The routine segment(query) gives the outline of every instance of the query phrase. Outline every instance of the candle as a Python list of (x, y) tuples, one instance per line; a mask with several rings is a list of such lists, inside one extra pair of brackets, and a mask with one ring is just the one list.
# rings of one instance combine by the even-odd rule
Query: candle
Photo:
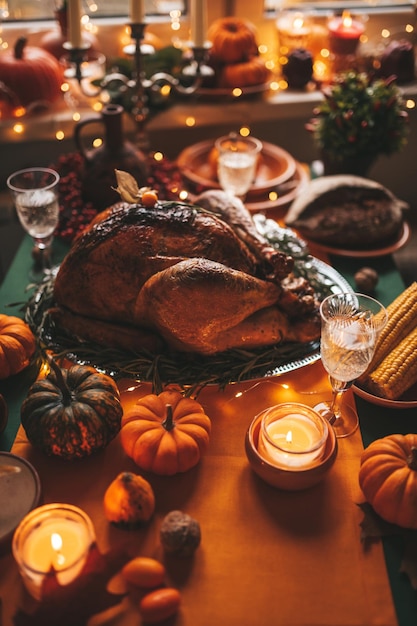
[(45, 578), (51, 571), (55, 571), (58, 583), (62, 585), (67, 585), (77, 578), (80, 574), (86, 561), (90, 548), (94, 541), (94, 531), (91, 520), (81, 509), (70, 505), (62, 504), (49, 504), (35, 509), (22, 520), (14, 534), (12, 547), (14, 557), (18, 565), (22, 579), (29, 593), (38, 600), (42, 598), (42, 585)]
[(191, 40), (195, 47), (203, 47), (206, 39), (206, 4), (205, 0), (190, 0), (190, 18)]
[(68, 22), (69, 42), (73, 48), (82, 48), (81, 23), (81, 7), (80, 0), (68, 0)]
[(296, 403), (286, 403), (269, 408), (262, 417), (258, 447), (258, 452), (269, 462), (276, 466), (296, 470), (311, 466), (322, 458), (324, 453), (328, 434), (328, 426), (326, 421), (310, 407)]
[(286, 54), (297, 48), (308, 48), (308, 42), (311, 30), (309, 22), (303, 13), (290, 11), (288, 12), (284, 12), (281, 17), (276, 22), (281, 53)]
[(144, 0), (130, 0), (130, 19), (132, 24), (139, 23), (143, 23), (145, 15)]
[(342, 16), (334, 17), (329, 20), (328, 27), (331, 50), (336, 54), (355, 54), (360, 38), (364, 32), (364, 25), (357, 20), (353, 19), (348, 11), (343, 11)]

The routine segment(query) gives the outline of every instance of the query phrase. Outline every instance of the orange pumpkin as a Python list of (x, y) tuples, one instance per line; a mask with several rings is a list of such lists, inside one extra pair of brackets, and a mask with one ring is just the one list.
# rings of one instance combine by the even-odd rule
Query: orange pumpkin
[(21, 105), (26, 106), (32, 103), (45, 101), (50, 103), (54, 102), (62, 95), (61, 86), (63, 79), (63, 72), (58, 60), (45, 50), (35, 46), (26, 46), (27, 40), (23, 36), (17, 40), (13, 49), (0, 52), (0, 80), (19, 99)]
[(198, 463), (202, 454), (208, 447), (211, 424), (209, 417), (205, 414), (201, 405), (195, 399), (185, 398), (178, 390), (168, 389), (158, 395), (154, 394), (149, 394), (142, 398), (129, 410), (124, 413), (120, 435), (123, 448), (128, 456), (142, 469), (162, 475), (171, 475), (189, 470)]
[(20, 372), (29, 365), (30, 360), (34, 353), (36, 348), (36, 340), (29, 326), (21, 319), (17, 317), (0, 314), (0, 379), (5, 379)]
[(221, 68), (219, 75), (219, 87), (228, 87), (232, 88), (239, 87), (246, 87), (265, 84), (270, 75), (270, 72), (261, 58), (257, 57), (253, 57), (249, 61), (225, 65)]
[(374, 441), (362, 453), (359, 474), (359, 483), (365, 497), (377, 514), (387, 521), (405, 528), (417, 529), (417, 434), (409, 434), (405, 435), (395, 434)]
[(207, 36), (212, 45), (210, 53), (213, 58), (225, 64), (241, 62), (251, 57), (257, 53), (256, 28), (250, 21), (236, 17), (223, 17), (214, 21), (209, 27)]

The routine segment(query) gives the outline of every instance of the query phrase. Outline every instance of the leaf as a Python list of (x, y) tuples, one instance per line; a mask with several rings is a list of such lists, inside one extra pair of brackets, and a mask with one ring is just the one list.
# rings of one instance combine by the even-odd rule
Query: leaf
[(54, 570), (44, 578), (42, 593), (42, 601), (38, 603), (34, 612), (28, 613), (23, 610), (18, 610), (13, 619), (15, 626), (44, 626), (49, 625), (70, 626), (85, 626), (90, 618), (94, 615), (117, 605), (124, 598), (125, 594), (117, 594), (108, 592), (106, 587), (111, 578), (117, 573), (128, 560), (128, 555), (112, 552), (102, 555), (95, 544), (91, 548), (86, 562), (80, 575), (71, 583), (65, 586), (60, 585)]
[(417, 533), (412, 533), (406, 535), (404, 552), (400, 568), (400, 572), (404, 573), (408, 576), (411, 585), (413, 589), (417, 590)]
[(130, 174), (126, 172), (119, 170), (115, 169), (115, 173), (118, 187), (114, 190), (119, 193), (122, 199), (127, 202), (132, 204), (136, 202), (140, 199), (140, 191), (137, 183), (134, 177)]
[(369, 541), (374, 541), (390, 535), (402, 534), (403, 530), (398, 526), (385, 521), (377, 514), (369, 503), (366, 502), (358, 504), (364, 515), (360, 525), (362, 531), (361, 534), (361, 539), (363, 543), (367, 543)]

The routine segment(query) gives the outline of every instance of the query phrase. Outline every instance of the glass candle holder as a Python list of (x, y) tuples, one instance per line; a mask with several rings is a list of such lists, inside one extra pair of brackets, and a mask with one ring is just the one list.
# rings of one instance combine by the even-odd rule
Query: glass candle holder
[(31, 596), (38, 600), (42, 599), (42, 586), (46, 576), (55, 573), (59, 584), (63, 586), (71, 583), (79, 576), (87, 559), (91, 547), (95, 540), (95, 534), (92, 522), (85, 512), (73, 505), (56, 503), (42, 506), (35, 509), (26, 516), (21, 522), (14, 533), (12, 545), (13, 555), (17, 563), (22, 580)]
[(280, 468), (292, 470), (304, 469), (317, 463), (321, 460), (324, 454), (328, 435), (328, 424), (313, 408), (297, 403), (285, 403), (270, 408), (263, 415), (260, 428), (258, 446), (258, 452), (264, 459)]
[(309, 45), (309, 40), (311, 33), (311, 21), (309, 17), (301, 12), (297, 11), (283, 11), (276, 21), (276, 26), (278, 37), (279, 49), (281, 54), (287, 54), (292, 51), (299, 48), (308, 49)]

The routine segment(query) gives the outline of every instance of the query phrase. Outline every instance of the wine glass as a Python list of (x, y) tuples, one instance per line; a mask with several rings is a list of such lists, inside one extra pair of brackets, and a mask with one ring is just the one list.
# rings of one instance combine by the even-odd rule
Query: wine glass
[(217, 164), (217, 172), (219, 181), (221, 186), (225, 192), (243, 199), (255, 179), (258, 158), (262, 148), (262, 142), (256, 138), (239, 136), (235, 133), (231, 133), (227, 136), (221, 137), (215, 141), (215, 147), (218, 153)]
[(50, 168), (35, 167), (20, 170), (10, 175), (7, 180), (7, 184), (13, 196), (18, 217), (22, 226), (31, 236), (34, 242), (34, 249), (33, 254), (35, 262), (30, 274), (30, 279), (36, 282), (42, 281), (45, 277), (50, 275), (53, 271), (51, 264), (51, 249), (53, 238), (53, 234), (58, 224), (59, 218), (58, 184), (60, 179), (59, 174)]
[(329, 376), (333, 394), (331, 402), (322, 402), (314, 408), (332, 424), (337, 437), (345, 437), (350, 435), (358, 428), (358, 418), (356, 412), (349, 406), (340, 406), (341, 396), (353, 383), (356, 379), (366, 371), (373, 357), (376, 343), (380, 332), (387, 322), (387, 311), (381, 303), (369, 296), (356, 293), (341, 293), (331, 295), (324, 299), (320, 306), (321, 324), (321, 358), (323, 365)]

